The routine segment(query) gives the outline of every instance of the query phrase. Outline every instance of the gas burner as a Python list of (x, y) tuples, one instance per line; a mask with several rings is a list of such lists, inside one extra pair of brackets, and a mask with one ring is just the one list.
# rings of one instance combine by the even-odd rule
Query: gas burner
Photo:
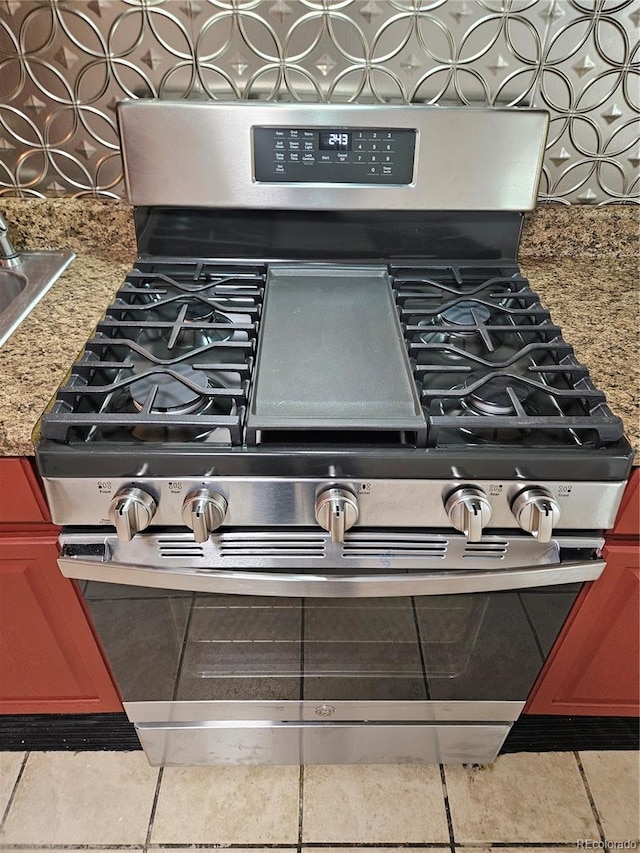
[[(233, 322), (230, 318), (203, 302), (187, 302), (187, 308), (183, 321), (186, 326), (176, 340), (177, 347), (190, 349), (228, 340), (233, 336)], [(203, 324), (201, 323), (225, 325), (229, 328), (220, 329), (216, 328), (188, 328), (189, 324)]]
[[(428, 344), (434, 344), (457, 349), (481, 357), (492, 351), (493, 346), (483, 324), (491, 317), (490, 307), (476, 301), (466, 300), (450, 306), (434, 317), (427, 317), (419, 319), (416, 325), (427, 329), (418, 335), (418, 341)], [(442, 355), (450, 360), (457, 360), (464, 356), (450, 349), (442, 349)]]
[[(460, 383), (453, 386), (450, 391), (445, 390), (436, 392), (432, 410), (433, 414), (440, 418), (452, 419), (454, 429), (468, 442), (517, 444), (524, 441), (530, 432), (530, 422), (540, 414), (538, 405), (530, 388), (520, 382), (518, 376), (493, 375), (479, 371), (473, 371)], [(473, 390), (468, 390), (482, 381), (486, 380)]]
[[(164, 372), (146, 374), (129, 386), (131, 401), (136, 412), (140, 413), (141, 421), (132, 427), (131, 435), (140, 442), (165, 442), (208, 441), (216, 434), (216, 427), (209, 422), (211, 418), (230, 415), (235, 407), (232, 397), (211, 396), (208, 391), (230, 387), (220, 374), (214, 377), (185, 364), (174, 364)], [(194, 428), (171, 424), (173, 420), (188, 415), (194, 415), (203, 419), (202, 426)], [(160, 423), (144, 421), (147, 414), (164, 416), (166, 422)], [(180, 377), (198, 386), (201, 392), (194, 390), (182, 382)], [(151, 405), (146, 408), (148, 399)]]
[[(156, 353), (162, 357), (166, 353), (175, 355), (176, 351), (190, 351), (232, 339), (234, 333), (233, 320), (201, 299), (184, 299), (167, 301), (161, 297), (154, 298), (148, 304), (149, 308), (140, 319), (148, 323), (171, 323), (168, 327), (145, 327), (139, 337), (140, 343), (162, 341), (164, 353)], [(227, 328), (214, 328), (215, 325), (223, 325)]]
[[(529, 396), (529, 391), (525, 386), (515, 383), (512, 378), (496, 376), (491, 378), (462, 400), (462, 407), (468, 410), (474, 414), (492, 416), (514, 416), (518, 414), (516, 407), (518, 403), (524, 402)], [(465, 381), (464, 387), (468, 388), (474, 384), (481, 378), (482, 374), (476, 372), (469, 375)]]
[[(204, 371), (197, 370), (187, 364), (178, 363), (170, 367), (167, 372), (157, 372), (149, 373), (134, 381), (129, 387), (133, 404), (138, 412), (146, 411), (147, 402), (150, 401), (148, 411), (154, 413), (182, 415), (189, 414), (202, 409), (209, 401), (182, 381), (181, 377), (205, 391), (211, 386), (211, 381)], [(223, 387), (221, 383), (216, 383), (218, 387)]]
[[(471, 300), (466, 300), (455, 304), (443, 310), (439, 315), (443, 323), (453, 326), (477, 326), (481, 323), (485, 323), (491, 316), (491, 312), (490, 308), (482, 303)], [(476, 329), (460, 329), (459, 334), (472, 334), (476, 333)]]

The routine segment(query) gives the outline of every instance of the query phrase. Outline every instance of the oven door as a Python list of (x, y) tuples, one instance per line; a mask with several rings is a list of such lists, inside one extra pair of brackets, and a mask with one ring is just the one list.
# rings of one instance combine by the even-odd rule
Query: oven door
[(191, 568), (187, 557), (175, 553), (170, 567), (122, 561), (143, 547), (107, 538), (64, 532), (60, 565), (65, 575), (85, 579), (83, 595), (118, 683), (128, 716), (135, 724), (149, 760), (154, 764), (273, 763), (487, 762), (494, 759), (523, 704), (584, 580), (597, 578), (605, 564), (594, 557), (601, 540), (582, 540), (569, 551), (555, 542), (555, 561), (531, 566), (502, 566), (498, 557), (477, 558), (476, 565), (427, 567), (422, 559), (412, 568), (361, 569), (350, 574), (282, 567), (280, 572)]

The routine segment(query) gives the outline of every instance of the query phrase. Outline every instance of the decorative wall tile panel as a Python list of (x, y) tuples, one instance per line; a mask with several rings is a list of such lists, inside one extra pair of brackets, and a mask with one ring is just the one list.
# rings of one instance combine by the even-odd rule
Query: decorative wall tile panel
[(637, 202), (640, 197), (640, 3), (636, 0), (0, 0), (0, 195), (122, 197), (124, 192), (114, 104), (124, 97), (376, 102), (411, 102), (547, 108), (551, 123), (539, 200), (587, 204)]

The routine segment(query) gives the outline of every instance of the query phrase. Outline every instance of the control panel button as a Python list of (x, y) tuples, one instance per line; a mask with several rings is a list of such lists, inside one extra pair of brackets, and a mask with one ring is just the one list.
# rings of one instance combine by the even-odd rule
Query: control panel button
[(512, 502), (511, 509), (520, 527), (524, 530), (533, 534), (538, 541), (545, 543), (551, 540), (554, 527), (558, 524), (560, 517), (560, 508), (558, 502), (546, 489), (536, 486), (527, 488), (518, 494)]
[(182, 517), (185, 524), (193, 531), (195, 542), (206, 542), (213, 531), (220, 527), (224, 520), (228, 506), (226, 499), (220, 493), (203, 488), (190, 492), (185, 498), (182, 509)]
[(315, 504), (315, 516), (319, 525), (330, 533), (332, 542), (343, 542), (345, 531), (352, 527), (358, 520), (359, 512), (357, 498), (351, 491), (340, 486), (335, 486), (325, 490), (318, 495)]
[(492, 510), (489, 500), (483, 490), (474, 486), (461, 486), (452, 492), (447, 498), (445, 504), (445, 509), (453, 526), (466, 535), (469, 542), (481, 542), (483, 530), (488, 524), (491, 518)]
[(109, 519), (115, 528), (118, 538), (122, 541), (130, 541), (136, 533), (145, 529), (151, 523), (157, 508), (156, 500), (146, 491), (136, 486), (124, 487), (116, 493), (110, 504), (108, 512)]

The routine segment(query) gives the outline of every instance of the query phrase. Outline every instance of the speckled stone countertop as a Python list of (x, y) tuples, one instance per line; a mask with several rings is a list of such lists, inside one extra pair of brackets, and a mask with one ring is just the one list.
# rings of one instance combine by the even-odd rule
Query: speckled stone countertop
[[(34, 455), (31, 435), (37, 421), (107, 307), (135, 256), (135, 243), (130, 210), (125, 204), (79, 200), (24, 200), (1, 198), (0, 207), (10, 224), (13, 239), (18, 249), (67, 248), (78, 253), (75, 261), (0, 350), (0, 456)], [(575, 347), (577, 357), (589, 368), (595, 384), (606, 393), (610, 408), (623, 419), (631, 444), (640, 452), (639, 396), (640, 372), (638, 353), (638, 208), (623, 206), (592, 209), (543, 206), (527, 217), (520, 253), (521, 268), (556, 323), (562, 327), (565, 339)]]

